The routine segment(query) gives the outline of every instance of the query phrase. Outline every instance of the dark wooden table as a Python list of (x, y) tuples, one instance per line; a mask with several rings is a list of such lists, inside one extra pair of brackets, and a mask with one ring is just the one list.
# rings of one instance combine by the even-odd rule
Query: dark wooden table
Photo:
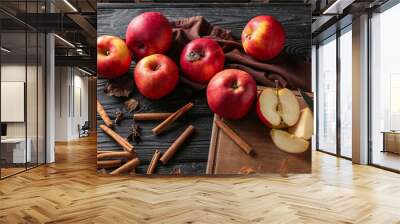
[[(250, 19), (257, 15), (273, 15), (285, 26), (287, 40), (285, 50), (289, 54), (310, 58), (311, 44), (311, 14), (309, 6), (301, 3), (279, 4), (231, 3), (215, 3), (199, 4), (195, 3), (185, 4), (160, 3), (148, 4), (127, 4), (105, 3), (98, 5), (98, 36), (107, 34), (125, 37), (126, 28), (131, 19), (142, 12), (151, 11), (158, 11), (163, 13), (169, 20), (173, 20), (198, 15), (202, 15), (212, 24), (232, 30), (234, 36), (239, 38), (243, 28)], [(137, 168), (137, 173), (145, 173), (155, 149), (165, 150), (190, 123), (196, 127), (196, 132), (168, 163), (166, 166), (158, 166), (156, 174), (168, 174), (179, 168), (182, 174), (188, 174), (192, 175), (205, 174), (209, 149), (213, 115), (209, 109), (203, 92), (194, 93), (181, 83), (176, 90), (165, 99), (154, 101), (147, 100), (135, 90), (132, 97), (140, 101), (140, 108), (135, 112), (172, 112), (191, 100), (196, 106), (184, 118), (179, 120), (171, 129), (160, 136), (154, 136), (150, 130), (160, 122), (147, 121), (137, 122), (142, 128), (142, 142), (134, 145), (141, 161), (141, 165)], [(103, 91), (108, 80), (98, 79), (97, 88), (97, 97), (113, 120), (116, 111), (122, 111), (128, 115), (124, 108), (122, 99), (107, 96)], [(98, 128), (98, 150), (122, 150), (119, 146)], [(115, 130), (123, 136), (128, 136), (128, 130), (135, 122), (131, 119), (125, 119)], [(128, 74), (132, 75), (133, 64)], [(103, 123), (99, 116), (98, 122)]]

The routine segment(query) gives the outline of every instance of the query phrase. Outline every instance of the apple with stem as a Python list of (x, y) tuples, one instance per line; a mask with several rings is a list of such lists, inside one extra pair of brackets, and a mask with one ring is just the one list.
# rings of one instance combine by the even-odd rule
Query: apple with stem
[(209, 38), (199, 38), (192, 41), (186, 45), (182, 51), (180, 59), (180, 64), (184, 75), (192, 81), (202, 84), (207, 84), (212, 77), (224, 68), (225, 57), (222, 48), (213, 40)]
[(105, 35), (97, 38), (97, 70), (98, 76), (103, 78), (110, 79), (114, 79), (119, 77), (126, 73), (129, 69), (131, 62), (131, 54), (128, 48), (125, 43), (121, 38), (115, 36)]
[(250, 56), (257, 60), (262, 61), (266, 61), (274, 58), (283, 50), (285, 43), (285, 31), (282, 25), (274, 17), (270, 16), (257, 16), (250, 20), (245, 27), (242, 33), (241, 38), (242, 43), (244, 51)]
[(171, 27), (168, 20), (159, 12), (145, 12), (135, 17), (129, 24), (127, 28), (126, 35), (126, 42), (128, 47), (134, 54), (136, 58), (136, 61), (138, 61), (144, 57), (154, 54), (163, 54), (167, 52), (171, 45), (173, 36)]
[(228, 119), (239, 119), (245, 116), (249, 111), (253, 105), (254, 101), (255, 101), (257, 92), (256, 83), (250, 74), (238, 69), (226, 69), (216, 74), (210, 81), (207, 88), (207, 101), (211, 110), (222, 117)]
[(179, 78), (179, 73), (178, 68), (172, 59), (164, 55), (160, 54), (154, 54), (141, 59), (136, 66), (134, 72), (134, 80), (137, 88), (142, 95), (150, 99), (159, 99), (167, 95), (174, 90), (178, 82)]

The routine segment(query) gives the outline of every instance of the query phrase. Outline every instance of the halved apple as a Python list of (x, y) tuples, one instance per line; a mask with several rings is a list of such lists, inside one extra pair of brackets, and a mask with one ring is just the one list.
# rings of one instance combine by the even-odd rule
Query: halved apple
[(301, 111), (300, 117), (298, 122), (293, 126), (288, 129), (289, 133), (293, 134), (298, 137), (300, 137), (306, 140), (308, 140), (312, 137), (313, 131), (313, 114), (311, 110), (307, 107), (302, 110)]
[(281, 150), (290, 153), (300, 153), (304, 152), (308, 149), (309, 145), (309, 141), (305, 140), (306, 139), (301, 138), (282, 130), (275, 129), (271, 129), (270, 134), (272, 140), (275, 145)]
[(283, 128), (292, 126), (296, 124), (299, 118), (300, 112), (300, 106), (298, 101), (296, 97), (291, 90), (286, 88), (278, 89), (271, 88), (267, 88), (263, 90), (258, 99), (256, 109), (259, 119), (265, 124), (271, 128)]

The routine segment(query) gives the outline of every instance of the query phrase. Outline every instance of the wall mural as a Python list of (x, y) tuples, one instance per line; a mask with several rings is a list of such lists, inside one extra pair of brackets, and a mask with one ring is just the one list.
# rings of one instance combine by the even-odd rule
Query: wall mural
[(97, 87), (98, 135), (97, 167), (99, 173), (138, 175), (154, 174), (162, 175), (245, 174), (260, 173), (311, 173), (311, 137), (313, 133), (313, 103), (311, 89), (311, 13), (309, 5), (299, 3), (285, 4), (159, 4), (119, 4), (105, 3), (98, 5), (97, 71), (98, 75)]

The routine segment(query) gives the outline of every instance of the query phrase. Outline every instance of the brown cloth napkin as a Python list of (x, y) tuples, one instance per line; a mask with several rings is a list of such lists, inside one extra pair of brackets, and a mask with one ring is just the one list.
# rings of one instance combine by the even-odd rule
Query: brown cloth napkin
[[(205, 37), (211, 38), (220, 44), (225, 54), (226, 60), (226, 67), (241, 69), (251, 74), (259, 85), (275, 87), (275, 80), (278, 80), (279, 86), (296, 90), (298, 88), (311, 93), (311, 64), (300, 57), (295, 57), (282, 53), (276, 58), (267, 62), (261, 62), (254, 59), (244, 53), (242, 47), (241, 42), (236, 40), (231, 33), (231, 31), (217, 26), (212, 25), (205, 20), (202, 16), (196, 16), (194, 17), (184, 18), (170, 23), (173, 28), (174, 39), (172, 48), (168, 53), (178, 64), (181, 51), (187, 43), (196, 38)], [(205, 86), (195, 84), (183, 77), (182, 81), (197, 89), (205, 88)]]

